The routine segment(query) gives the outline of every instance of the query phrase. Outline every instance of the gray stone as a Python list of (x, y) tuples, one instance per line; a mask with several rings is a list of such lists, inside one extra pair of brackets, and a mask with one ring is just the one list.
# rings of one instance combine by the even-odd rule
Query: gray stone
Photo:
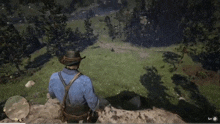
[(132, 110), (136, 110), (140, 108), (141, 107), (141, 103), (140, 96), (136, 96), (127, 101), (124, 101), (123, 104), (124, 109)]

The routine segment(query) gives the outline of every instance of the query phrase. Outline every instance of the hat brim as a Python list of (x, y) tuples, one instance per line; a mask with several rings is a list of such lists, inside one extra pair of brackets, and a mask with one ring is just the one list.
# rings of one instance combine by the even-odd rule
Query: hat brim
[(79, 57), (73, 58), (69, 58), (65, 56), (64, 56), (59, 59), (59, 60), (61, 64), (68, 66), (74, 65), (78, 65), (79, 64), (81, 60), (86, 58), (86, 56), (82, 57), (84, 58)]

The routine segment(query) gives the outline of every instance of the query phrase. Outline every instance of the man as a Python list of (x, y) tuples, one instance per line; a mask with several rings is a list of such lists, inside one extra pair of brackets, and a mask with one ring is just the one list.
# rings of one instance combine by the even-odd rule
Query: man
[[(49, 86), (49, 93), (52, 98), (56, 98), (60, 101), (61, 105), (61, 116), (63, 116), (62, 120), (64, 121), (71, 122), (77, 122), (77, 124), (79, 120), (83, 120), (84, 122), (88, 122), (87, 117), (89, 116), (88, 111), (89, 113), (91, 109), (93, 113), (94, 112), (99, 109), (99, 100), (95, 93), (94, 94), (94, 90), (92, 82), (88, 76), (80, 74), (78, 70), (81, 60), (85, 58), (85, 57), (81, 58), (80, 53), (77, 51), (67, 51), (65, 55), (59, 59), (60, 63), (64, 64), (65, 68), (60, 72), (53, 73), (50, 79)], [(68, 84), (72, 82), (72, 84), (68, 85)], [(66, 93), (66, 98), (65, 96)]]

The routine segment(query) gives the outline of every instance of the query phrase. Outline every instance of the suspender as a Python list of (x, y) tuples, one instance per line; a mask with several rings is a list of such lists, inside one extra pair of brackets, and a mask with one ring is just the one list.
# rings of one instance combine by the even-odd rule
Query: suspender
[(79, 77), (81, 73), (80, 72), (75, 75), (73, 79), (72, 79), (68, 85), (66, 85), (64, 80), (61, 75), (61, 72), (58, 72), (59, 77), (64, 86), (65, 90), (65, 93), (62, 104), (61, 105), (61, 114), (63, 115), (65, 108), (66, 104), (66, 100), (68, 93), (69, 89), (75, 80)]
[(67, 86), (65, 83), (65, 82), (61, 74), (61, 72), (58, 72), (59, 77), (65, 88), (65, 86)]

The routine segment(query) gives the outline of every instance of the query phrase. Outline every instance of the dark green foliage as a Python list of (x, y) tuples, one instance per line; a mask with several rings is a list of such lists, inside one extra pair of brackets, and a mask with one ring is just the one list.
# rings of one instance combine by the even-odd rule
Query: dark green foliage
[(21, 61), (23, 57), (28, 56), (25, 53), (26, 49), (28, 45), (28, 44), (25, 39), (21, 36), (20, 35), (18, 31), (17, 31), (13, 25), (8, 25), (10, 26), (5, 26), (1, 28), (0, 33), (0, 41), (1, 39), (0, 52), (1, 53), (0, 60), (4, 63), (10, 63), (15, 65), (19, 72), (21, 71), (19, 65), (20, 65), (22, 61)]
[[(210, 61), (212, 61), (211, 65), (219, 65), (220, 58), (220, 30), (220, 1), (218, 0), (200, 0), (196, 1), (188, 0), (186, 11), (186, 13), (183, 19), (182, 18), (183, 26), (186, 27), (184, 31), (184, 36), (183, 43), (187, 46), (191, 45), (191, 46), (195, 45), (199, 42), (204, 44), (204, 49), (203, 53), (205, 58), (214, 58)], [(214, 68), (216, 70), (220, 69), (220, 67), (219, 66)], [(209, 57), (211, 56), (216, 56), (214, 57)]]
[(123, 7), (127, 7), (128, 3), (128, 1), (126, 0), (121, 0), (121, 2), (123, 6)]
[(202, 0), (198, 1), (188, 1), (188, 10), (185, 17), (184, 16), (183, 21), (186, 27), (185, 32), (184, 30), (185, 37), (183, 41), (187, 46), (189, 43), (193, 43), (194, 44), (197, 42), (201, 42), (205, 43), (207, 47), (206, 48), (207, 52), (220, 52), (220, 48), (219, 50), (220, 44), (219, 42), (220, 38), (219, 34), (220, 32), (220, 25), (219, 27), (220, 19), (219, 21), (220, 17), (220, 1), (214, 0), (216, 1), (206, 0)]
[(135, 0), (136, 4), (136, 7), (137, 11), (143, 12), (146, 11), (146, 6), (145, 8), (146, 5), (145, 0)]
[(116, 36), (115, 37), (116, 33), (115, 35), (115, 30), (112, 24), (111, 23), (110, 17), (108, 16), (106, 16), (105, 19), (106, 24), (109, 30), (108, 33), (111, 38), (112, 38), (112, 42), (114, 40)]
[(183, 22), (185, 27), (186, 27), (184, 32), (185, 36), (183, 41), (187, 46), (191, 41), (191, 43), (202, 42), (207, 42), (207, 40), (211, 40), (212, 39), (209, 35), (213, 29), (212, 24), (214, 20), (212, 20), (212, 18), (214, 10), (212, 3), (210, 0), (191, 1), (189, 0), (188, 3), (188, 5), (186, 13), (182, 21)]
[(0, 18), (0, 26), (3, 27), (7, 25), (7, 24), (5, 20)]
[(93, 29), (91, 27), (91, 23), (90, 18), (86, 18), (88, 19), (84, 20), (85, 30), (86, 28), (85, 38), (89, 40), (94, 36), (93, 31)]
[(75, 33), (75, 40), (78, 41), (81, 39), (83, 34), (80, 32), (78, 26), (75, 30), (74, 35)]
[[(118, 33), (120, 38), (121, 38), (121, 37), (123, 33), (127, 34), (127, 32), (126, 28), (131, 18), (131, 14), (128, 10), (122, 9), (120, 9), (117, 13), (116, 11), (116, 15), (115, 19), (117, 19), (119, 23), (118, 25), (118, 29), (119, 29), (117, 33)], [(122, 28), (122, 23), (126, 24), (125, 25), (124, 31)]]
[(25, 33), (23, 30), (22, 37), (27, 41), (28, 45), (25, 52), (26, 52), (28, 56), (30, 54), (32, 53), (41, 47), (41, 44), (39, 40), (38, 39), (36, 31), (33, 27), (29, 25), (26, 29)]
[(108, 25), (112, 22), (111, 21), (109, 16), (106, 16), (105, 19), (106, 24)]
[[(42, 12), (45, 13), (46, 13), (47, 10), (47, 15), (42, 15), (37, 18), (35, 22), (35, 29), (37, 32), (38, 37), (42, 37), (46, 35), (47, 39), (45, 42), (47, 45), (47, 49), (48, 53), (55, 55), (55, 52), (61, 50), (64, 43), (65, 43), (69, 42), (64, 39), (68, 38), (66, 36), (66, 30), (65, 30), (67, 18), (63, 13), (62, 15), (61, 11), (62, 7), (53, 3), (53, 4), (46, 6), (43, 7)], [(70, 30), (68, 30), (67, 35), (69, 31), (70, 33)]]
[(124, 28), (125, 32), (126, 40), (127, 42), (140, 43), (144, 42), (146, 41), (141, 41), (141, 39), (145, 39), (144, 40), (146, 39), (142, 38), (141, 33), (142, 33), (141, 30), (142, 32), (142, 27), (143, 27), (145, 26), (141, 24), (140, 21), (141, 11), (139, 11), (139, 10), (136, 6), (133, 10), (133, 14), (132, 12), (131, 17), (126, 24), (126, 27)]

